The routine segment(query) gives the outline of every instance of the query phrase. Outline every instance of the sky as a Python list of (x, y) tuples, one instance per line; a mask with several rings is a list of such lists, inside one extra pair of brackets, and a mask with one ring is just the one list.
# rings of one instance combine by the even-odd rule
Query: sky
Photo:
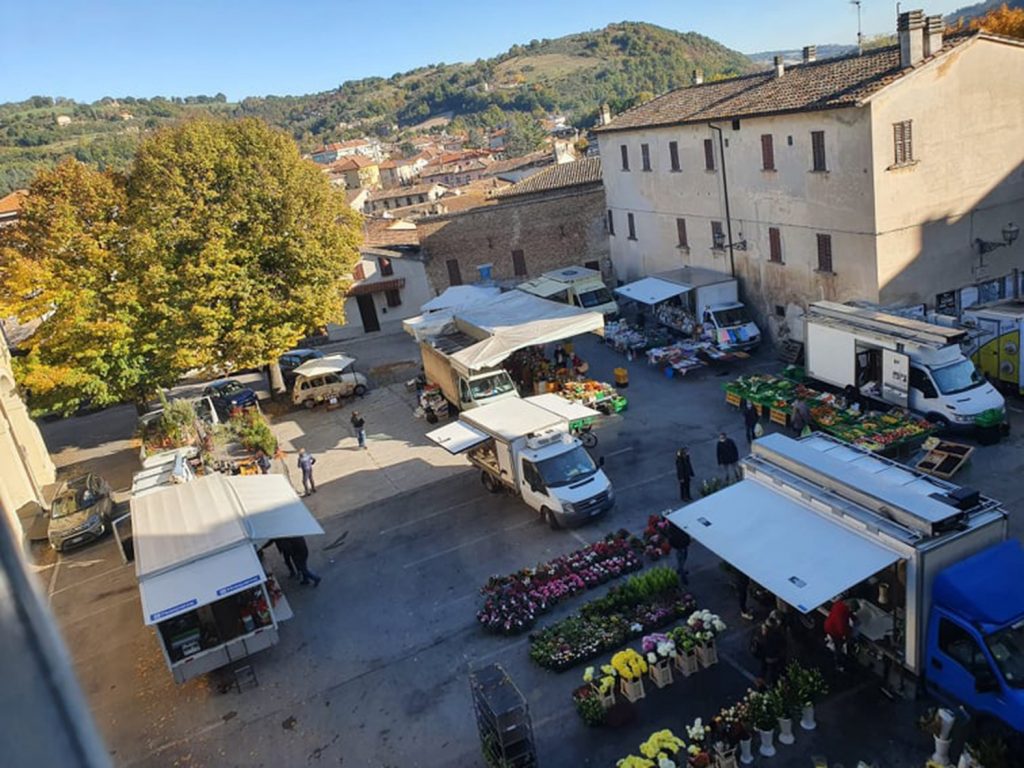
[[(857, 11), (848, 0), (733, 0), (716, 3), (693, 0), (586, 0), (437, 1), (393, 0), (386, 2), (307, 0), (291, 3), (280, 0), (41, 0), (6, 3), (0, 26), (0, 102), (24, 99), (32, 95), (62, 96), (89, 102), (105, 96), (177, 96), (224, 93), (233, 101), (246, 96), (301, 94), (333, 89), (346, 80), (393, 74), (433, 63), (467, 61), (494, 56), (515, 44), (593, 29), (623, 20), (648, 22), (676, 30), (699, 32), (741, 52), (798, 48), (809, 44), (856, 43)], [(862, 0), (862, 22), (865, 35), (895, 31), (896, 0)], [(932, 0), (928, 6), (904, 1), (904, 10), (921, 7), (929, 14), (950, 12), (972, 0)]]

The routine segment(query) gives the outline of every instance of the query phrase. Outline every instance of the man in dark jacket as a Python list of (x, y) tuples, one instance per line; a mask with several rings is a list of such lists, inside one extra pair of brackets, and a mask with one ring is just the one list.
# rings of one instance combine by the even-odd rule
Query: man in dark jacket
[(295, 565), (295, 567), (302, 578), (299, 584), (308, 584), (313, 581), (314, 586), (318, 586), (321, 580), (319, 576), (309, 570), (308, 565), (309, 549), (304, 537), (300, 536), (287, 538), (287, 546)]
[(275, 546), (280, 554), (289, 572), (289, 576), (293, 578), (298, 575), (298, 571), (295, 566), (289, 540), (285, 538), (276, 538), (271, 541)]
[(677, 451), (676, 458), (676, 469), (679, 486), (681, 500), (687, 502), (692, 501), (690, 486), (691, 479), (694, 477), (694, 473), (691, 460), (689, 456), (687, 447), (683, 446)]
[(756, 438), (755, 429), (759, 419), (756, 407), (750, 401), (745, 401), (743, 411), (743, 415), (746, 432), (746, 438), (749, 445)]
[(726, 482), (733, 480), (737, 481), (741, 479), (738, 466), (739, 456), (738, 449), (734, 441), (723, 432), (720, 433), (717, 445), (717, 464), (722, 468)]
[(688, 550), (692, 540), (689, 534), (681, 528), (674, 524), (670, 524), (667, 534), (667, 538), (670, 544), (676, 553), (677, 563), (677, 570), (680, 580), (683, 585), (688, 585), (688, 572), (685, 567), (688, 556)]

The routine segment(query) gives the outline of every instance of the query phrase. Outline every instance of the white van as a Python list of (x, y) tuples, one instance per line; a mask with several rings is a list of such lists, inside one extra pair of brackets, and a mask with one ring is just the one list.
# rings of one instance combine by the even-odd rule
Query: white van
[(603, 282), (599, 272), (585, 267), (568, 267), (548, 272), (539, 277), (525, 282), (516, 287), (520, 290), (544, 298), (579, 307), (588, 310), (599, 311), (611, 320), (619, 314), (619, 308), (611, 292)]
[(354, 359), (343, 355), (331, 355), (310, 360), (294, 369), (295, 379), (292, 394), (293, 403), (311, 408), (317, 404), (331, 399), (364, 394), (368, 388), (368, 381), (364, 375), (353, 370)]

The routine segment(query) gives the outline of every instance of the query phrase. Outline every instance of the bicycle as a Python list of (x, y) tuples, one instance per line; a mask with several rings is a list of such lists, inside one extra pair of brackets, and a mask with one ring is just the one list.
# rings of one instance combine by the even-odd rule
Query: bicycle
[(573, 435), (579, 439), (584, 447), (589, 449), (597, 446), (598, 442), (597, 434), (592, 431), (592, 425), (587, 424), (576, 427), (573, 431)]

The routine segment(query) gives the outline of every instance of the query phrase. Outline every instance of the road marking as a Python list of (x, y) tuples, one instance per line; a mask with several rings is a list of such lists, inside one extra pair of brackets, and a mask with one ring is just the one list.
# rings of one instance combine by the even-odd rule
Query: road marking
[(605, 453), (606, 458), (610, 458), (630, 452), (631, 452), (635, 449), (632, 447), (626, 447), (619, 450), (606, 454)]
[(571, 536), (575, 538), (579, 543), (585, 547), (590, 546), (591, 542), (588, 542), (584, 537), (574, 530), (570, 530), (569, 532)]
[(616, 486), (615, 488), (618, 493), (643, 485), (647, 484), (655, 480), (675, 474), (675, 470), (670, 470), (624, 486)]
[(106, 576), (121, 570), (125, 567), (123, 564), (109, 570), (83, 579), (75, 580), (73, 584), (57, 589), (51, 589), (49, 596), (50, 598), (89, 582)]
[(512, 531), (520, 529), (539, 522), (535, 519), (529, 519), (504, 528), (505, 531)]
[(431, 514), (418, 518), (381, 530), (378, 535), (384, 535), (392, 533), (403, 528), (418, 524), (450, 512), (461, 507), (477, 502), (481, 501), (484, 497), (477, 497), (460, 503)]
[(55, 588), (60, 566), (63, 560), (62, 555), (57, 554), (57, 558), (52, 571), (50, 581), (48, 587), (48, 596), (51, 598), (54, 593)]
[[(503, 531), (494, 531), (492, 532), (455, 546), (442, 550), (424, 558), (409, 562), (403, 565), (403, 569), (413, 568), (466, 547), (471, 546), (500, 534)], [(533, 524), (534, 520), (527, 520), (504, 530), (513, 530)]]
[(506, 653), (528, 643), (530, 637), (525, 637), (520, 640), (503, 646), (499, 649), (480, 656), (471, 656), (468, 654), (464, 654), (464, 658), (469, 662), (480, 662)]

